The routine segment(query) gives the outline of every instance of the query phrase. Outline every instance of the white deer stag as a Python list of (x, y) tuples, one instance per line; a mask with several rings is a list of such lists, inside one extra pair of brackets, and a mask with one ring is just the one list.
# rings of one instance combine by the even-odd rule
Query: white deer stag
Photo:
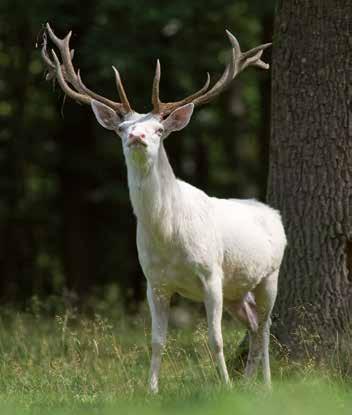
[(46, 33), (43, 40), (42, 56), (49, 69), (47, 79), (56, 78), (64, 93), (77, 101), (90, 105), (99, 123), (105, 128), (113, 131), (120, 137), (127, 166), (129, 191), (134, 213), (137, 218), (137, 243), (139, 260), (147, 281), (147, 295), (152, 318), (152, 354), (149, 386), (152, 392), (157, 392), (162, 351), (165, 346), (168, 322), (170, 298), (175, 292), (196, 301), (204, 302), (207, 314), (209, 343), (223, 381), (228, 384), (229, 378), (224, 357), (221, 324), (223, 308), (248, 328), (250, 343), (248, 359), (244, 374), (252, 379), (261, 360), (263, 365), (264, 381), (270, 386), (271, 380), (269, 360), (270, 315), (276, 298), (278, 274), (286, 243), (285, 234), (279, 213), (271, 208), (255, 200), (221, 199), (209, 196), (197, 188), (176, 178), (167, 157), (164, 147), (164, 140), (171, 132), (183, 129), (189, 123), (194, 107), (209, 102), (226, 88), (238, 73), (250, 65), (265, 69), (269, 66), (261, 60), (262, 52), (271, 44), (264, 44), (243, 53), (236, 38), (227, 31), (232, 47), (231, 58), (219, 80), (209, 89), (209, 73), (205, 85), (197, 92), (178, 102), (162, 103), (159, 98), (160, 65), (158, 60), (152, 90), (152, 111), (147, 114), (140, 114), (132, 110), (117, 70), (113, 67), (121, 103), (114, 102), (93, 92), (83, 84), (79, 72), (75, 70), (72, 63), (73, 53), (69, 46), (71, 32), (63, 39), (58, 38), (47, 23), (46, 31), (61, 55), (62, 64), (53, 49), (48, 55)]

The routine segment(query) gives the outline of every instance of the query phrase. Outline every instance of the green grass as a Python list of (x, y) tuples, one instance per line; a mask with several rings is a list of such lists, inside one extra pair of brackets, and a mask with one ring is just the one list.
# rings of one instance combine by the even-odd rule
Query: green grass
[(122, 320), (116, 317), (104, 318), (100, 316), (89, 318), (66, 311), (55, 317), (45, 317), (44, 311), (37, 312), (19, 313), (12, 310), (2, 310), (0, 316), (0, 414), (166, 414), (254, 414), (352, 414), (352, 389), (337, 371), (322, 369), (318, 371), (311, 361), (293, 367), (287, 364), (284, 358), (273, 360), (274, 393), (269, 394), (259, 385), (246, 385), (238, 374), (234, 373), (235, 350), (243, 334), (237, 332), (230, 322), (224, 323), (225, 354), (234, 384), (229, 388), (222, 388), (207, 345), (205, 321), (201, 318), (188, 330), (170, 330), (167, 349), (164, 356), (161, 374), (161, 390), (157, 397), (148, 396), (147, 385), (150, 355), (149, 342), (149, 318), (140, 316), (134, 319)]

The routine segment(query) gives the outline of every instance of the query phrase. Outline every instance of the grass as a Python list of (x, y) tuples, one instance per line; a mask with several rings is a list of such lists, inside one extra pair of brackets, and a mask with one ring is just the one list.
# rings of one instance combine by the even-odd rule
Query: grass
[(170, 330), (168, 346), (164, 356), (161, 374), (161, 391), (157, 397), (148, 396), (147, 387), (150, 354), (149, 343), (149, 319), (146, 312), (136, 318), (127, 320), (116, 316), (104, 317), (97, 315), (89, 318), (66, 310), (54, 317), (46, 316), (44, 310), (32, 310), (26, 313), (5, 309), (0, 312), (0, 415), (15, 414), (164, 414), (201, 415), (212, 414), (292, 414), (350, 414), (352, 409), (352, 390), (347, 381), (337, 374), (326, 369), (317, 370), (311, 362), (293, 367), (282, 358), (273, 362), (274, 392), (269, 395), (260, 385), (252, 386), (245, 385), (238, 374), (234, 374), (235, 350), (242, 336), (229, 321), (224, 323), (225, 355), (235, 384), (230, 388), (222, 388), (207, 345), (205, 321), (199, 318), (189, 330)]

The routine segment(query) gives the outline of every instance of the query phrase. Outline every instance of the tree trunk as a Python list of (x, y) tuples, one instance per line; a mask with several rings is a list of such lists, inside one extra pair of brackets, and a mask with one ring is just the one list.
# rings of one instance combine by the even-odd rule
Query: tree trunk
[[(352, 59), (351, 55), (352, 41), (351, 25), (352, 5), (351, 0), (281, 0), (276, 19), (273, 51), (272, 128), (268, 190), (268, 203), (281, 210), (288, 238), (288, 246), (281, 272), (276, 310), (279, 316), (276, 332), (278, 339), (294, 351), (304, 342), (306, 346), (314, 343), (315, 350), (322, 353), (338, 342), (351, 324), (352, 294), (352, 104)], [(320, 341), (310, 343), (314, 336)]]
[[(259, 134), (259, 145), (260, 169), (258, 172), (258, 181), (260, 185), (260, 200), (265, 200), (267, 188), (267, 182), (269, 158), (270, 127), (271, 109), (270, 102), (271, 104), (271, 80), (267, 73), (261, 76), (259, 87), (261, 102), (261, 114)], [(273, 36), (273, 14), (271, 13), (265, 13), (261, 19), (262, 32), (261, 39), (261, 43), (267, 43)], [(266, 60), (271, 66), (271, 62), (267, 52)]]

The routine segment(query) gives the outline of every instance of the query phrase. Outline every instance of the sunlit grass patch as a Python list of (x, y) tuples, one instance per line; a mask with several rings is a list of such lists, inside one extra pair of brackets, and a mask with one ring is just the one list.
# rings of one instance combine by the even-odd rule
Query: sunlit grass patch
[(233, 369), (236, 348), (244, 334), (235, 330), (232, 322), (224, 321), (225, 354), (234, 383), (229, 389), (222, 386), (207, 344), (207, 328), (203, 318), (198, 319), (190, 329), (171, 329), (163, 359), (160, 383), (160, 394), (155, 397), (148, 395), (147, 387), (150, 354), (149, 341), (149, 318), (140, 315), (133, 319), (119, 319), (97, 315), (89, 317), (67, 310), (53, 318), (42, 313), (19, 313), (12, 310), (2, 310), (0, 322), (0, 414), (88, 414), (92, 413), (109, 414), (121, 413), (126, 414), (224, 414), (230, 413), (249, 414), (318, 414), (352, 413), (352, 389), (344, 377), (322, 366), (318, 371), (316, 366), (308, 360), (304, 363), (293, 365), (281, 357), (273, 360), (274, 393), (270, 394), (260, 385), (247, 385)]

